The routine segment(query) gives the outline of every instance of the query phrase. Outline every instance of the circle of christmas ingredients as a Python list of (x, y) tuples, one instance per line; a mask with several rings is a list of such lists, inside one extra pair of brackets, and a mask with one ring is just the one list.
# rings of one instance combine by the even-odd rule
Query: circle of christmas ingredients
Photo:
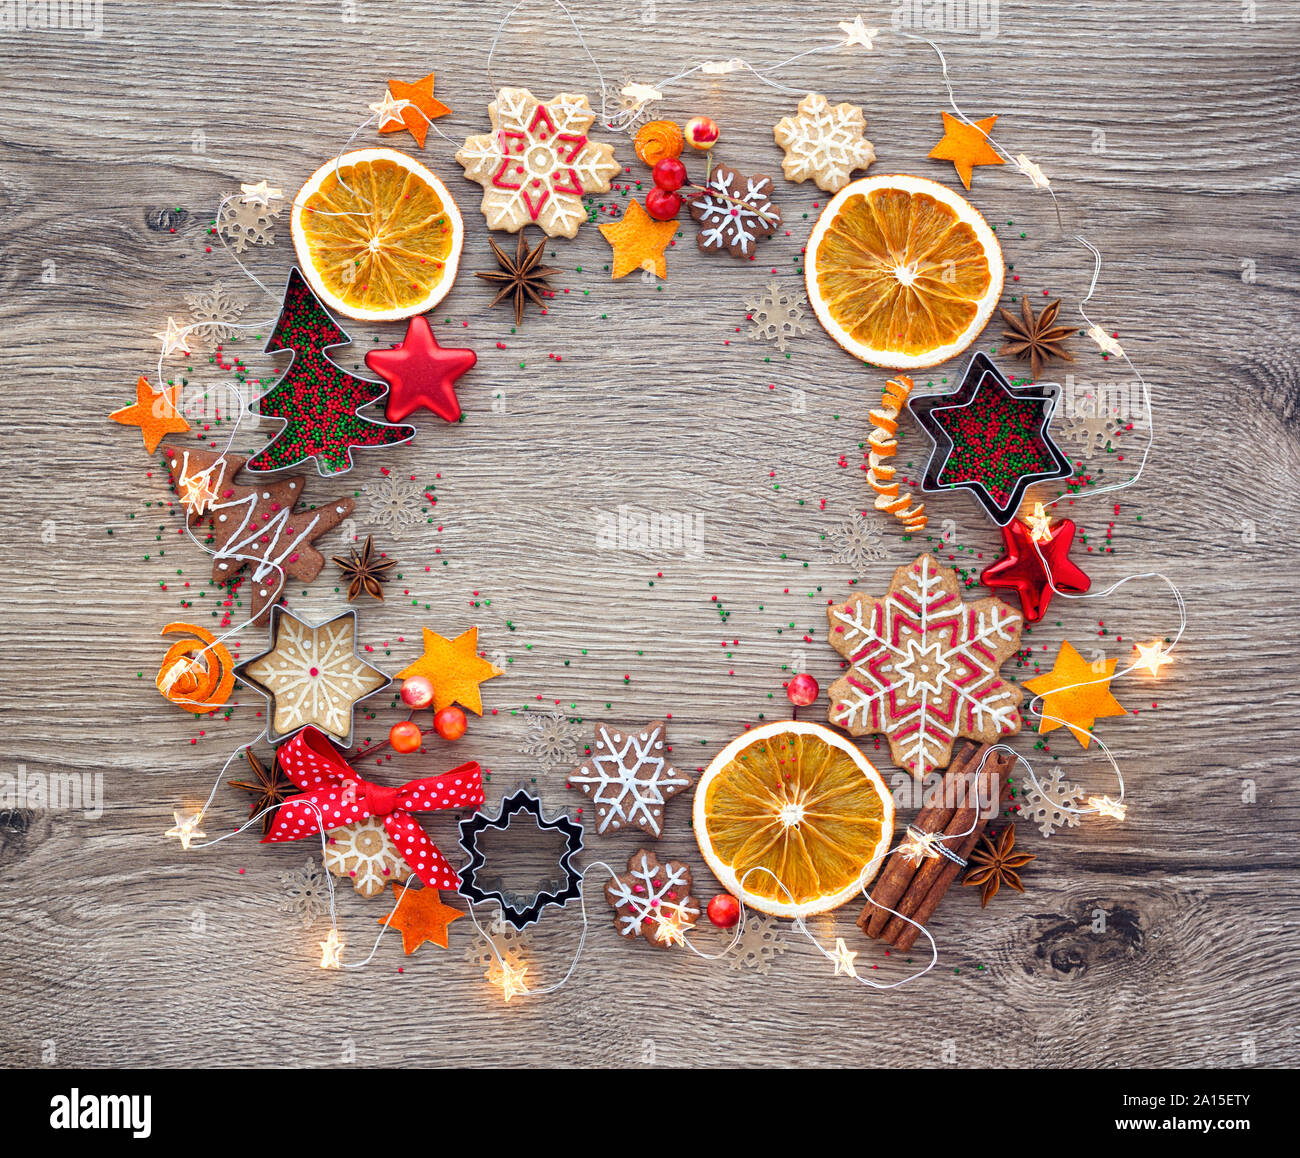
[(466, 713), (459, 706), (452, 705), (437, 712), (434, 717), (434, 729), (442, 739), (453, 742), (460, 739), (466, 732), (468, 725)]
[(326, 163), (309, 178), (293, 201), (290, 223), (297, 258), (315, 293), (330, 307), (349, 317), (375, 321), (403, 319), (426, 312), (446, 296), (456, 276), (464, 235), (464, 223), (448, 189), (430, 170), (406, 154), (386, 147), (350, 152)]
[(423, 742), (423, 737), (420, 727), (412, 721), (402, 721), (395, 724), (390, 728), (389, 739), (390, 744), (395, 751), (402, 754), (407, 754), (418, 750)]
[(853, 898), (874, 877), (893, 837), (894, 801), (879, 774), (857, 747), (821, 724), (791, 721), (767, 724), (743, 733), (718, 753), (696, 786), (692, 824), (702, 855), (724, 888), (748, 907), (779, 917), (802, 917), (835, 909)]
[(669, 120), (650, 121), (639, 129), (634, 139), (634, 149), (639, 159), (652, 168), (663, 159), (680, 157), (683, 145), (683, 137), (681, 129), (675, 122)]
[(740, 919), (740, 905), (738, 900), (729, 893), (721, 893), (714, 896), (707, 905), (707, 914), (711, 923), (720, 928), (733, 928)]
[(971, 345), (987, 323), (1002, 291), (1005, 271), (1001, 245), (981, 214), (960, 195), (932, 181), (906, 174), (863, 178), (844, 187), (826, 204), (808, 240), (805, 271), (809, 301), (823, 327), (849, 353), (872, 364), (898, 369), (928, 367), (953, 357)]

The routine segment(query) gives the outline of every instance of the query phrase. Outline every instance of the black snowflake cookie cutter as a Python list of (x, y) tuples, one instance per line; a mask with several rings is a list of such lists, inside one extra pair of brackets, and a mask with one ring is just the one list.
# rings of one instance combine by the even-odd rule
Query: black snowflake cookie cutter
[[(470, 861), (459, 870), (460, 884), (457, 891), (471, 902), (495, 901), (499, 905), (502, 918), (518, 931), (538, 921), (543, 909), (549, 905), (564, 907), (569, 901), (581, 897), (582, 874), (572, 865), (573, 857), (583, 849), (583, 827), (563, 814), (548, 820), (543, 813), (540, 800), (522, 788), (502, 800), (498, 814), (492, 818), (482, 811), (459, 821), (461, 846)], [(557, 863), (563, 878), (559, 888), (547, 889), (546, 885), (531, 897), (531, 903), (520, 905), (518, 894), (482, 887), (478, 882), (487, 860), (478, 846), (479, 836), (488, 829), (508, 830), (514, 817), (521, 812), (531, 813), (539, 829), (559, 831), (564, 834), (566, 846)]]
[[(1050, 426), (1061, 393), (1058, 385), (1049, 383), (1015, 387), (986, 354), (979, 352), (972, 358), (957, 390), (946, 393), (910, 397), (906, 405), (917, 422), (930, 438), (933, 446), (920, 486), (921, 491), (932, 493), (963, 489), (971, 491), (996, 525), (1005, 526), (1016, 514), (1029, 487), (1035, 483), (1070, 478), (1074, 472), (1073, 466), (1051, 437)], [(1009, 404), (1030, 401), (1041, 404), (1040, 415), (1032, 436), (1052, 464), (1050, 469), (1017, 475), (1007, 491), (1005, 499), (999, 500), (979, 478), (944, 483), (942, 473), (957, 449), (949, 434), (935, 417), (935, 412), (957, 410), (971, 405), (981, 390), (989, 390)], [(999, 448), (988, 447), (988, 458), (995, 458)]]

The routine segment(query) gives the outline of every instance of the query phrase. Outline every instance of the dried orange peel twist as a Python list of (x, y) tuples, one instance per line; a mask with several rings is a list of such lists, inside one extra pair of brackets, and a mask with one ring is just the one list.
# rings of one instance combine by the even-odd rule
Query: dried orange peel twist
[(874, 427), (867, 440), (870, 445), (868, 479), (876, 494), (875, 509), (895, 515), (909, 532), (918, 532), (929, 523), (922, 504), (912, 505), (912, 494), (900, 492), (899, 482), (894, 478), (898, 470), (889, 461), (897, 452), (898, 417), (914, 384), (910, 376), (900, 375), (886, 383), (880, 408), (869, 411), (869, 418)]
[(234, 686), (234, 666), (231, 654), (224, 644), (218, 643), (210, 632), (199, 626), (182, 622), (176, 622), (165, 625), (159, 635), (186, 632), (196, 638), (177, 641), (168, 650), (162, 659), (156, 681), (159, 692), (171, 702), (195, 714), (204, 714), (222, 705), (228, 700)]
[(682, 151), (684, 140), (681, 129), (675, 122), (667, 120), (649, 122), (641, 127), (634, 138), (634, 149), (638, 157), (646, 164), (652, 167), (660, 160), (679, 157)]

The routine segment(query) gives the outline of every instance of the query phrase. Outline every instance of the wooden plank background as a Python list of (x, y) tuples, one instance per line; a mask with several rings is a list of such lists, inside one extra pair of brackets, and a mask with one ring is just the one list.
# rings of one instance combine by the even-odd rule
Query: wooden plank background
[[(1296, 1065), (1297, 1042), (1296, 568), (1297, 400), (1297, 12), (1281, 2), (1001, 2), (993, 37), (941, 31), (960, 103), (1051, 175), (1070, 217), (1107, 255), (1093, 311), (1151, 377), (1156, 445), (1140, 486), (1070, 509), (1097, 548), (1083, 560), (1098, 589), (1129, 573), (1163, 570), (1185, 591), (1191, 625), (1175, 662), (1156, 685), (1128, 678), (1115, 688), (1136, 717), (1103, 721), (1130, 781), (1128, 822), (1089, 821), (1045, 840), (1023, 823), (1027, 890), (980, 909), (975, 890), (955, 890), (933, 922), (941, 964), (920, 982), (882, 994), (837, 979), (811, 945), (793, 940), (766, 976), (618, 940), (594, 886), (587, 949), (572, 982), (552, 997), (504, 1004), (464, 957), (469, 921), (452, 926), (452, 947), (404, 958), (390, 935), (367, 970), (328, 974), (314, 965), (322, 924), (306, 930), (279, 910), (281, 873), (303, 863), (306, 847), (261, 848), (249, 835), (185, 856), (163, 835), (175, 806), (201, 803), (227, 752), (257, 732), (257, 697), (243, 693), (231, 718), (191, 720), (152, 689), (164, 621), (216, 619), (203, 556), (178, 537), (164, 481), (132, 432), (105, 421), (157, 359), (153, 332), (187, 312), (184, 295), (240, 276), (206, 233), (219, 197), (263, 176), (289, 192), (345, 142), (387, 80), (437, 72), (437, 95), (456, 111), (438, 126), (456, 140), (486, 127), (488, 47), (504, 3), (210, 3), (105, 3), (101, 37), (32, 29), (4, 32), (0, 161), (5, 444), (3, 701), (6, 770), (103, 772), (104, 813), (10, 812), (0, 819), (0, 1047), (5, 1065), (810, 1064), (1109, 1066)], [(879, 172), (910, 171), (955, 184), (952, 167), (928, 160), (944, 99), (934, 55), (889, 33), (890, 8), (876, 9), (877, 49), (812, 57), (779, 74), (790, 95), (740, 75), (671, 87), (663, 113), (716, 117), (725, 161), (775, 175), (789, 230), (762, 245), (754, 264), (697, 253), (688, 221), (662, 285), (607, 278), (608, 246), (593, 228), (547, 247), (560, 293), (517, 331), (469, 271), (490, 267), (478, 196), (437, 136), (423, 155), (457, 195), (468, 226), (461, 278), (436, 315), (439, 338), (474, 345), (481, 360), (460, 390), (468, 420), (455, 430), (427, 420), (417, 440), (331, 483), (312, 477), (308, 498), (355, 492), (381, 469), (437, 486), (436, 523), (382, 544), (403, 563), (386, 604), (360, 606), (361, 637), (390, 672), (416, 655), (422, 625), (452, 634), (471, 624), (509, 666), (456, 750), (401, 765), (411, 775), (472, 757), (493, 769), (490, 793), (533, 775), (551, 808), (580, 800), (521, 751), (528, 711), (558, 704), (575, 717), (635, 722), (671, 713), (675, 756), (693, 770), (759, 714), (781, 715), (783, 674), (801, 651), (824, 687), (838, 669), (824, 639), (824, 604), (852, 590), (826, 534), (866, 502), (859, 447), (879, 383), (814, 327), (783, 356), (744, 339), (745, 301), (773, 277), (794, 288), (819, 191), (783, 182), (770, 128), (808, 88), (865, 105)], [(574, 5), (607, 84), (662, 78), (703, 57), (773, 62), (834, 38), (847, 5), (655, 1)], [(1061, 238), (1049, 201), (1008, 168), (977, 171), (973, 199), (999, 226), (1020, 293), (1062, 295), (1071, 314), (1092, 273), (1086, 253)], [(1066, 605), (1028, 638), (1048, 665), (1061, 638), (1116, 653), (1175, 626), (1171, 601), (1149, 582), (1094, 603)], [(550, 93), (599, 89), (559, 10), (532, 3), (501, 40), (492, 79)], [(704, 517), (703, 556), (596, 550), (598, 515), (625, 505)], [(581, 931), (575, 907), (544, 919), (529, 956), (538, 984), (556, 980)], [(930, 505), (962, 546), (991, 558), (996, 532), (960, 494)], [(345, 890), (339, 920), (354, 960), (384, 907)], [(713, 892), (679, 799), (660, 850), (690, 860), (702, 898)], [(282, 220), (273, 246), (248, 251), (249, 268), (278, 288), (293, 252)], [(1070, 779), (1109, 789), (1102, 762), (1065, 739), (1052, 746)], [(320, 618), (345, 606), (331, 570), (290, 605)], [(861, 581), (872, 592), (916, 552), (887, 527), (886, 554)], [(351, 324), (346, 366), (401, 328)], [(209, 816), (210, 833), (238, 824), (244, 800), (223, 786)], [(1119, 372), (1078, 339), (1076, 375), (1103, 382)], [(875, 979), (902, 977), (907, 967), (858, 942)], [(635, 845), (589, 835), (590, 855), (614, 861)], [(257, 341), (230, 347), (259, 375), (273, 372)], [(816, 930), (856, 938), (851, 907)], [(431, 833), (455, 855), (452, 819), (436, 817)], [(277, 312), (249, 283), (249, 320)], [(369, 730), (379, 736), (397, 716), (383, 706)], [(642, 178), (628, 140), (616, 152)], [(216, 372), (196, 356), (193, 383)], [(1107, 461), (1104, 483), (1133, 466)]]

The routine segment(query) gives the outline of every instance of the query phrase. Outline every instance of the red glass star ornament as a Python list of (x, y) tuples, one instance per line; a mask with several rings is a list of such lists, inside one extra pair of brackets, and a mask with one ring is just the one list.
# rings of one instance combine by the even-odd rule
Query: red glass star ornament
[(990, 589), (1012, 588), (1017, 592), (1026, 622), (1038, 622), (1046, 611), (1053, 593), (1052, 587), (1063, 593), (1080, 594), (1089, 591), (1091, 580), (1068, 556), (1075, 534), (1075, 525), (1070, 519), (1062, 519), (1051, 525), (1048, 536), (1037, 543), (1050, 570), (1051, 582), (1035, 547), (1028, 524), (1017, 517), (1001, 528), (1005, 554), (981, 572), (980, 581)]
[(476, 353), (469, 348), (440, 348), (425, 315), (418, 315), (410, 319), (407, 332), (401, 344), (387, 349), (372, 350), (364, 357), (367, 366), (381, 376), (391, 386), (385, 412), (389, 422), (400, 422), (422, 406), (450, 423), (458, 421), (462, 414), (453, 383), (476, 364)]

